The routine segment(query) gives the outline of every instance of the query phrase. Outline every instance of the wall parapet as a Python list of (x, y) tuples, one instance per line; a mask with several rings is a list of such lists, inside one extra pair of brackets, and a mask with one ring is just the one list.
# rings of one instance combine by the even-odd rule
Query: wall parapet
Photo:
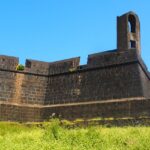
[(49, 71), (48, 72), (49, 68), (49, 63), (48, 62), (44, 62), (35, 60), (27, 59), (26, 61), (24, 73), (25, 72), (36, 74), (48, 75)]
[(136, 49), (131, 49), (130, 51), (126, 51), (120, 52), (118, 50), (108, 51), (103, 53), (102, 51), (102, 53), (92, 54), (88, 56), (88, 64), (87, 62), (88, 67), (99, 67), (112, 65), (116, 64), (120, 64), (130, 62), (139, 60), (138, 59), (138, 55), (136, 51)]
[(1, 69), (10, 70), (16, 70), (16, 66), (17, 66), (19, 62), (19, 58), (10, 56), (0, 55), (0, 67)]
[(88, 58), (87, 64), (83, 65), (80, 65), (80, 57), (77, 57), (54, 62), (46, 62), (28, 59), (26, 60), (25, 69), (22, 71), (17, 71), (16, 68), (19, 62), (19, 58), (15, 57), (5, 56), (1, 55), (0, 58), (0, 69), (2, 70), (14, 72), (18, 73), (29, 74), (44, 76), (58, 75), (61, 74), (67, 73), (71, 73), (89, 70), (99, 68), (103, 68), (116, 65), (120, 65), (134, 62), (138, 62), (147, 74), (149, 77), (148, 70), (142, 59), (137, 53), (136, 49), (132, 49), (129, 51), (122, 51), (114, 50), (103, 52), (98, 53), (89, 55)]
[(49, 75), (57, 74), (62, 73), (69, 72), (77, 70), (77, 68), (80, 64), (80, 57), (75, 57), (77, 58), (65, 59), (67, 60), (58, 61), (50, 63), (49, 64)]

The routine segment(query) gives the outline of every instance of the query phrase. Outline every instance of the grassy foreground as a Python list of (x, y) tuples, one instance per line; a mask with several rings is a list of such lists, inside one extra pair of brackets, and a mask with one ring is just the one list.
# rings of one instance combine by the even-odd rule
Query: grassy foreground
[(44, 123), (39, 127), (33, 124), (32, 125), (28, 125), (16, 123), (12, 123), (0, 122), (0, 150), (150, 150), (150, 127), (111, 127), (111, 128), (99, 126), (83, 128), (77, 128), (71, 129), (65, 128), (59, 125), (59, 120), (55, 120), (50, 123)]

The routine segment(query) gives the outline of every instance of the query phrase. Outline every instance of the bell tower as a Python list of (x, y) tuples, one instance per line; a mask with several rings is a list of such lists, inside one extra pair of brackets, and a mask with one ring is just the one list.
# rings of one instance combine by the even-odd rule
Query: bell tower
[(137, 49), (136, 50), (139, 55), (141, 54), (140, 41), (140, 24), (138, 16), (133, 12), (129, 12), (121, 16), (117, 17), (117, 47), (118, 51), (124, 51), (133, 49)]

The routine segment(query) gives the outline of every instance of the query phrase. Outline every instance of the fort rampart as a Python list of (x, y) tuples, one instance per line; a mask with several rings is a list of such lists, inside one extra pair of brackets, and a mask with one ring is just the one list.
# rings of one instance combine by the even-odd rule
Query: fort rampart
[[(107, 117), (121, 118), (124, 117), (150, 117), (150, 100), (149, 102), (150, 94), (150, 75), (140, 55), (140, 49), (139, 24), (138, 17), (132, 12), (130, 12), (118, 18), (118, 45), (117, 49), (90, 55), (88, 57), (87, 65), (80, 65), (80, 58), (78, 57), (50, 63), (32, 60), (26, 60), (25, 69), (21, 71), (16, 70), (16, 67), (19, 63), (19, 59), (15, 57), (4, 56), (0, 56), (0, 120), (25, 121), (42, 121), (49, 118), (54, 113), (58, 116), (68, 119), (82, 118)], [(131, 21), (131, 31), (129, 32), (127, 21)], [(132, 26), (135, 26), (135, 31), (133, 31)]]

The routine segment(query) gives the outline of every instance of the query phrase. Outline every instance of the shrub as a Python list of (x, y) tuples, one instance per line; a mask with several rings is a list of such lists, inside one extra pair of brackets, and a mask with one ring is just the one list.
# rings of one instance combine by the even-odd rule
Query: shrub
[(45, 132), (44, 137), (46, 140), (51, 139), (49, 140), (53, 139), (58, 140), (59, 138), (59, 132), (61, 127), (60, 124), (60, 120), (58, 119), (50, 119), (49, 122), (44, 124)]
[(24, 66), (22, 64), (19, 64), (16, 66), (16, 70), (23, 71), (24, 70)]

